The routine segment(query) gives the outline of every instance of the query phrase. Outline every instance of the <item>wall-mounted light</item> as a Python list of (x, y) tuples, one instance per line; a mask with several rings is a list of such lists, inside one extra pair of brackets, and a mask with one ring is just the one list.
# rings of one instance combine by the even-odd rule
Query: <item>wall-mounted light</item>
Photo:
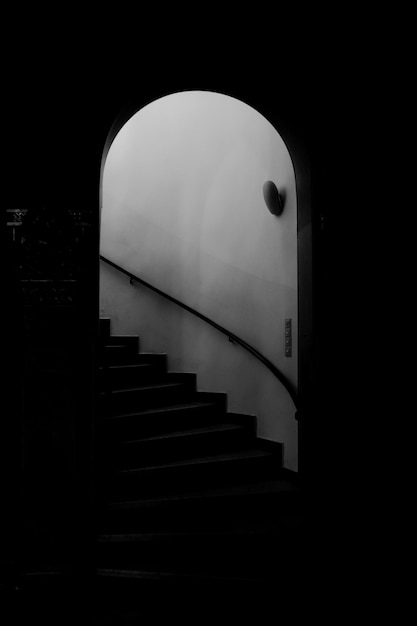
[(265, 202), (272, 215), (279, 216), (282, 214), (284, 206), (285, 200), (285, 194), (279, 192), (277, 187), (274, 182), (270, 181), (266, 181), (263, 185), (263, 194)]

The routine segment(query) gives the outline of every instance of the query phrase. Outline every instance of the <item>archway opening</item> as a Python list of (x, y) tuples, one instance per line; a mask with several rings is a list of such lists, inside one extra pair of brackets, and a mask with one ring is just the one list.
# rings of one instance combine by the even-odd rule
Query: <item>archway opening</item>
[[(185, 91), (164, 96), (140, 109), (113, 129), (103, 161), (101, 187), (101, 253), (127, 269), (227, 326), (261, 350), (284, 371), (296, 386), (298, 382), (298, 263), (297, 240), (298, 225), (296, 177), (292, 160), (285, 143), (275, 127), (255, 109), (236, 98), (213, 92)], [(119, 333), (139, 332), (145, 350), (168, 351), (172, 368), (178, 371), (196, 371), (201, 388), (228, 392), (230, 410), (254, 413), (258, 416), (258, 432), (265, 438), (284, 442), (285, 466), (297, 470), (297, 429), (292, 401), (274, 378), (248, 355), (244, 355), (201, 324), (166, 306), (157, 298), (143, 291), (129, 289), (114, 273), (102, 268), (100, 289), (101, 313), (112, 318)], [(285, 209), (279, 217), (268, 212), (262, 192), (266, 180), (274, 182), (285, 197)], [(286, 322), (291, 319), (293, 343), (291, 355), (286, 354)]]

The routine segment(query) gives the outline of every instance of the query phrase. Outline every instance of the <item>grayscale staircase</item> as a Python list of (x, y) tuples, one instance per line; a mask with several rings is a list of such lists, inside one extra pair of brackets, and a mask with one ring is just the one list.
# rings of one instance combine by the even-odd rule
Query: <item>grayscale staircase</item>
[(304, 509), (303, 492), (297, 481), (297, 474), (282, 468), (283, 445), (256, 437), (256, 416), (228, 412), (226, 394), (198, 391), (195, 374), (169, 372), (167, 354), (140, 353), (138, 336), (112, 336), (110, 330), (110, 319), (100, 319), (99, 411), (96, 448), (96, 480), (97, 514), (95, 606), (97, 624), (126, 624), (155, 623), (141, 620), (172, 618), (188, 619), (197, 624), (205, 617), (241, 618), (251, 616), (262, 619), (280, 607), (282, 616), (286, 608), (295, 618), (296, 591), (302, 576), (305, 556)]

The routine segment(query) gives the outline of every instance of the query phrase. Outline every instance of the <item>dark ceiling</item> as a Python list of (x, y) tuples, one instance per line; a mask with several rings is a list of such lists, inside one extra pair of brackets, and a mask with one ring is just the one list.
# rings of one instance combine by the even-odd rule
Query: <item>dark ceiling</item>
[(3, 80), (4, 118), (3, 146), (7, 164), (6, 191), (8, 206), (50, 201), (66, 204), (92, 202), (83, 195), (83, 189), (96, 174), (107, 134), (119, 113), (127, 106), (139, 106), (165, 94), (188, 89), (208, 89), (234, 95), (268, 115), (279, 112), (302, 136), (314, 161), (319, 165), (326, 138), (330, 136), (328, 128), (333, 105), (331, 92), (320, 71), (306, 59), (301, 63), (290, 57), (260, 62), (261, 55), (248, 62), (247, 57), (232, 54), (227, 58), (205, 56), (205, 63), (185, 64), (172, 56), (153, 58), (152, 63), (141, 55), (126, 57), (88, 53), (54, 58), (52, 49), (50, 53), (29, 55), (9, 65)]

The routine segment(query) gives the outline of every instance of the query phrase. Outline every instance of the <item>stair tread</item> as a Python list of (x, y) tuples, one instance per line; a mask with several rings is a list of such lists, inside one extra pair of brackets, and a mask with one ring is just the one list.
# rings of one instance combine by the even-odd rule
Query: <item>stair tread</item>
[(220, 424), (216, 424), (199, 427), (168, 432), (164, 434), (141, 438), (138, 438), (132, 441), (126, 441), (122, 442), (122, 445), (130, 445), (138, 443), (163, 440), (172, 439), (202, 434), (208, 434), (218, 432), (222, 432), (244, 430), (245, 427), (238, 424), (228, 423), (222, 423)]
[(125, 338), (132, 338), (137, 339), (138, 337), (138, 335), (130, 334), (113, 334), (109, 336), (114, 339)]
[(153, 367), (153, 363), (127, 363), (125, 364), (116, 364), (105, 366), (104, 365), (100, 366), (99, 367), (100, 370), (117, 370), (131, 368), (137, 368), (139, 369)]
[(128, 533), (103, 533), (98, 535), (97, 540), (101, 543), (131, 543), (154, 540), (173, 538), (224, 538), (240, 536), (244, 537), (250, 535), (252, 536), (279, 535), (282, 530), (275, 525), (269, 529), (263, 528), (241, 528), (230, 530), (223, 530), (219, 531), (213, 530), (200, 531), (154, 532)]
[(217, 406), (212, 402), (184, 402), (182, 403), (169, 405), (158, 407), (153, 408), (140, 411), (109, 416), (105, 419), (116, 419), (153, 414), (154, 413), (176, 411), (186, 409), (193, 409), (213, 407)]
[(112, 389), (110, 392), (106, 391), (100, 391), (101, 396), (106, 396), (110, 393), (111, 394), (121, 394), (132, 391), (141, 391), (151, 389), (160, 389), (184, 386), (185, 383), (183, 381), (163, 382), (159, 382), (150, 384), (142, 385), (136, 385), (132, 387), (125, 388), (119, 389)]
[(219, 572), (218, 574), (198, 572), (186, 572), (167, 570), (159, 570), (155, 571), (149, 570), (125, 569), (97, 568), (96, 572), (98, 577), (106, 577), (132, 579), (146, 579), (151, 580), (174, 579), (182, 578), (186, 579), (190, 578), (195, 579), (202, 579), (230, 581), (250, 581), (255, 580), (250, 577), (231, 575), (226, 575)]
[(118, 470), (115, 474), (122, 475), (129, 475), (141, 473), (145, 473), (149, 471), (158, 470), (197, 465), (201, 465), (228, 461), (261, 458), (270, 458), (273, 456), (271, 452), (258, 449), (250, 449), (248, 450), (236, 451), (189, 459), (183, 459), (162, 464), (160, 464), (138, 468)]
[(265, 495), (273, 495), (279, 493), (285, 493), (298, 492), (299, 488), (286, 478), (282, 477), (272, 479), (259, 481), (254, 481), (250, 483), (245, 482), (241, 484), (228, 486), (188, 491), (175, 494), (157, 495), (153, 497), (143, 498), (135, 500), (108, 502), (105, 507), (109, 510), (133, 510), (155, 505), (189, 501), (213, 499), (226, 497), (239, 497)]
[[(136, 356), (143, 357), (167, 357), (167, 353), (163, 352), (151, 352), (141, 351), (143, 350), (136, 352), (138, 353), (134, 355)], [(102, 348), (127, 348), (127, 344), (114, 344), (108, 343), (110, 344), (104, 344), (103, 343)]]

